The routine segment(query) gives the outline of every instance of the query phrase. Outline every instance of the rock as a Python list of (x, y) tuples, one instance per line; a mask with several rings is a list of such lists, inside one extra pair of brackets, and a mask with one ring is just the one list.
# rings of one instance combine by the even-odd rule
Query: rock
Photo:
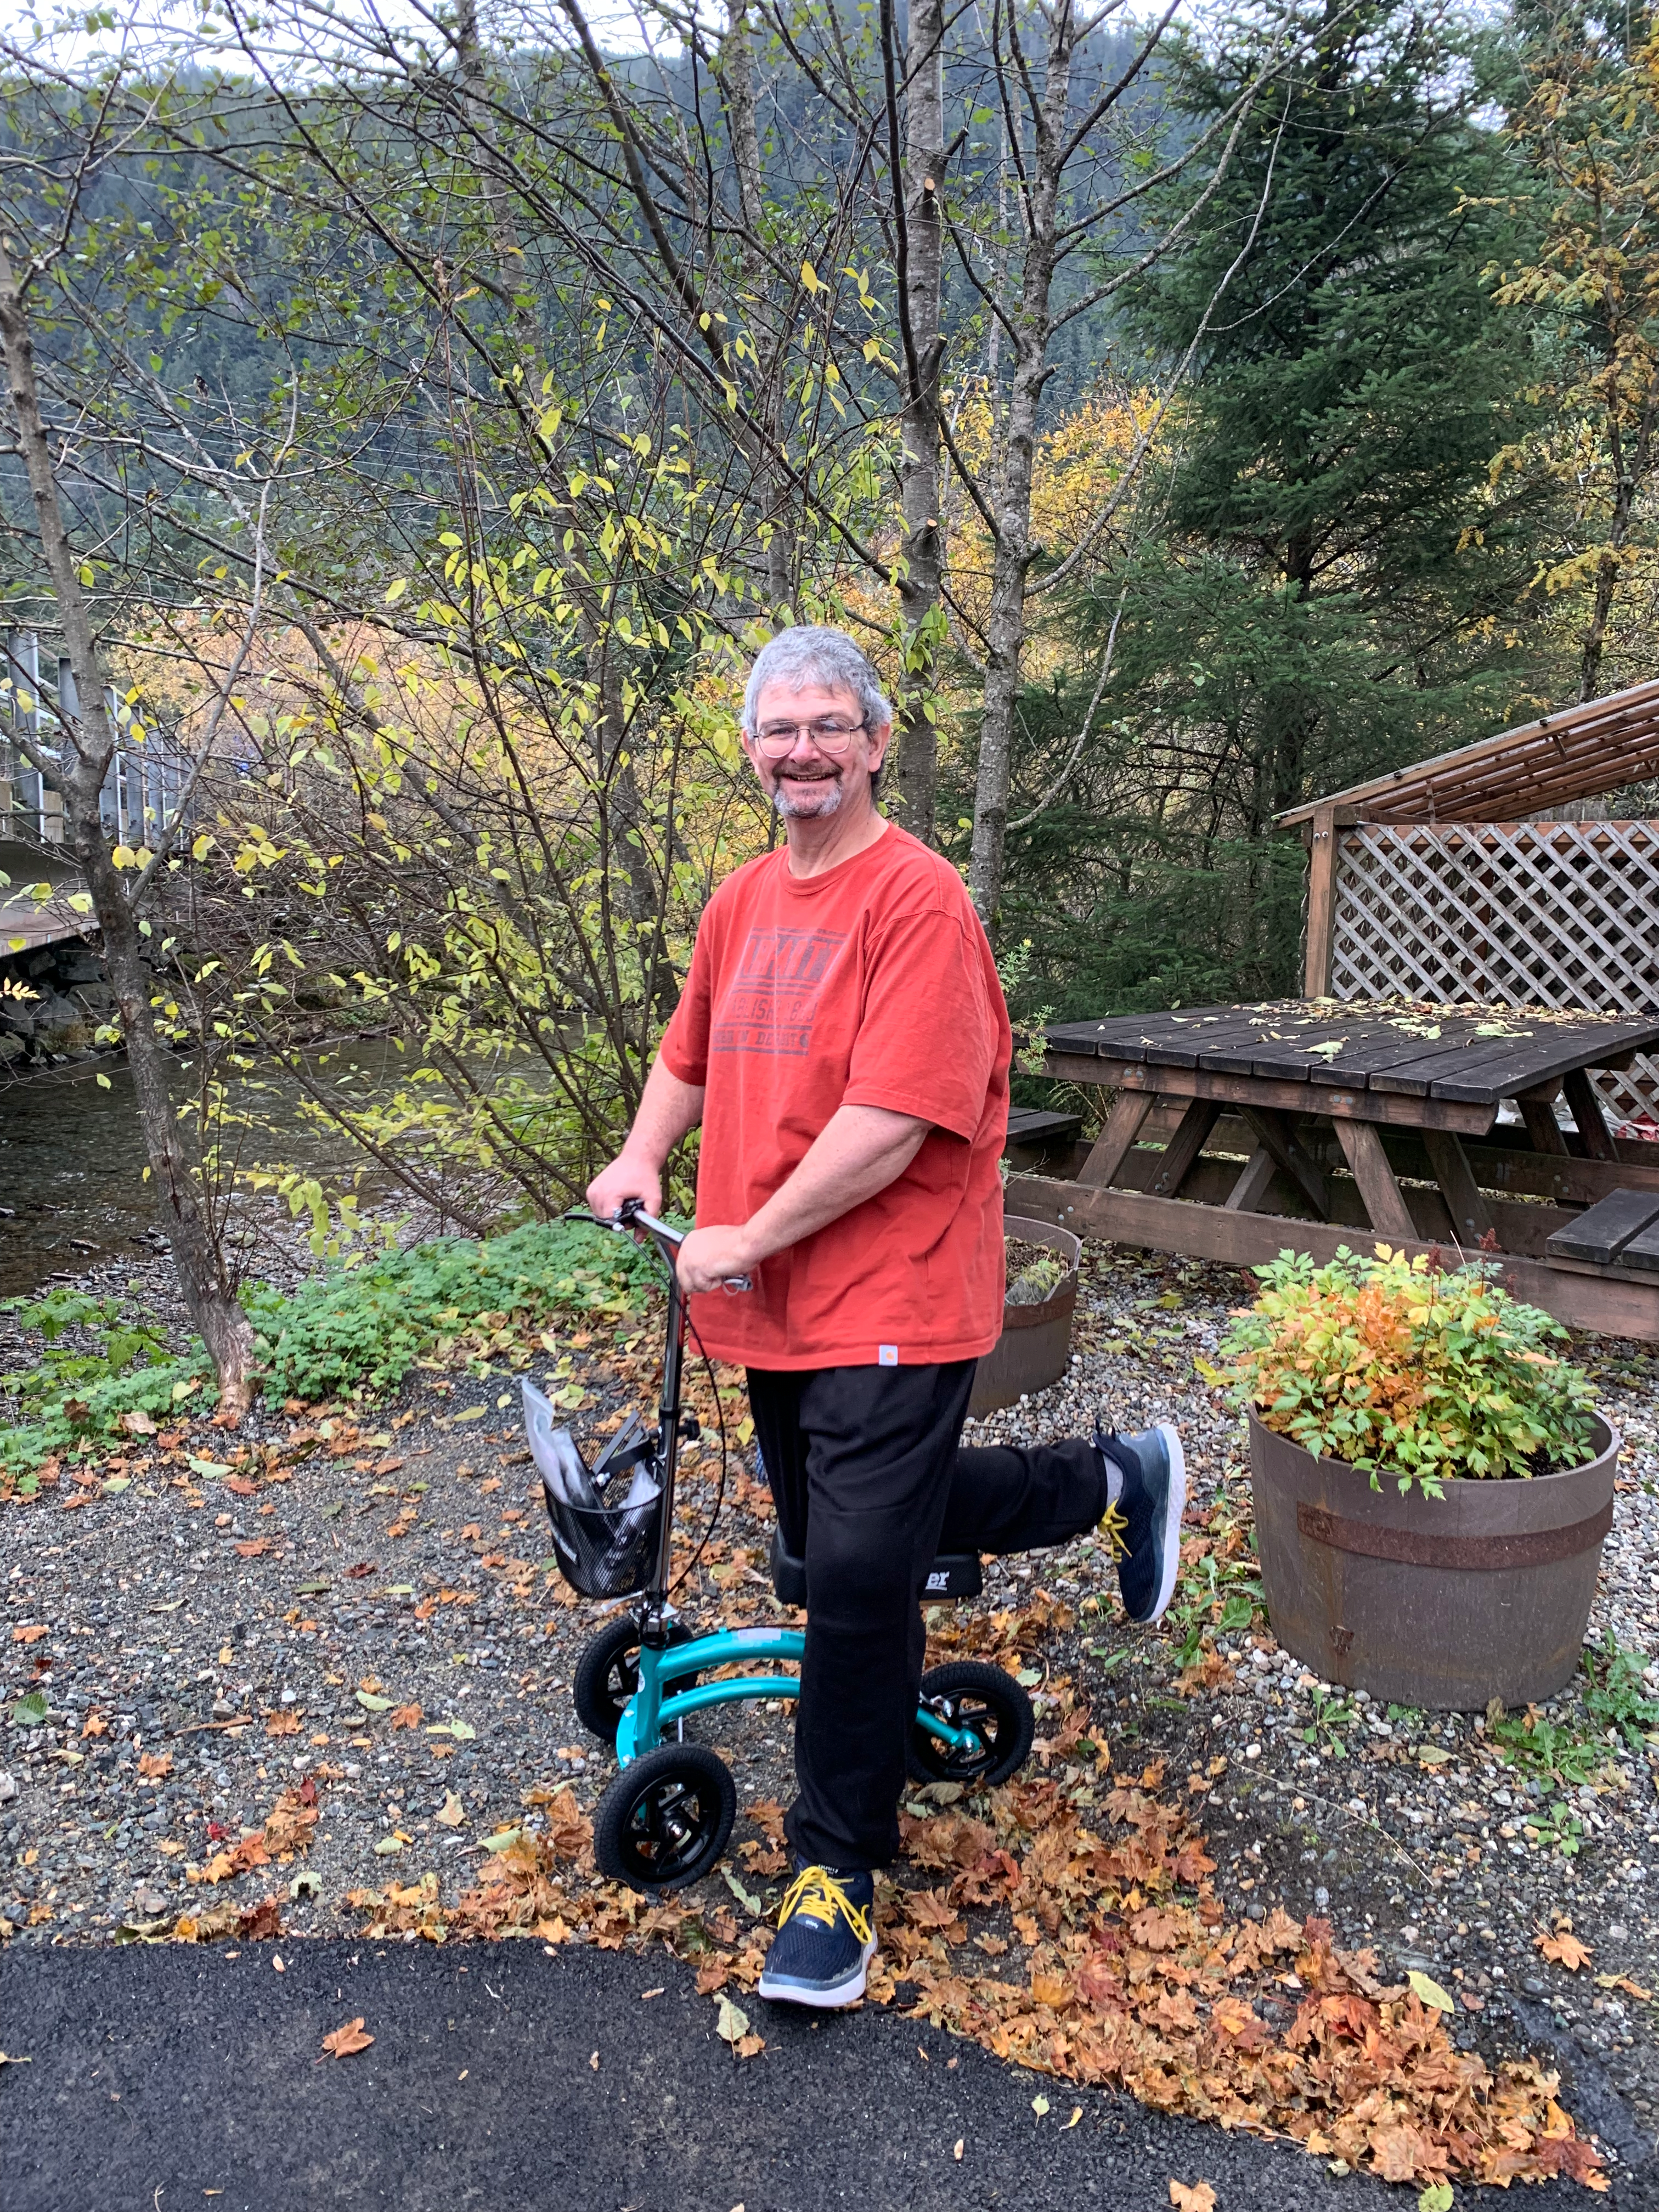
[(11, 1802), (20, 1796), (20, 1787), (15, 1777), (9, 1771), (0, 1772), (0, 1806)]
[(166, 1914), (169, 1909), (168, 1899), (153, 1886), (142, 1885), (133, 1892), (132, 1906), (135, 1912), (145, 1918), (153, 1919)]
[(228, 1698), (222, 1696), (215, 1699), (210, 1709), (211, 1717), (216, 1720), (227, 1720), (234, 1717), (235, 1707)]

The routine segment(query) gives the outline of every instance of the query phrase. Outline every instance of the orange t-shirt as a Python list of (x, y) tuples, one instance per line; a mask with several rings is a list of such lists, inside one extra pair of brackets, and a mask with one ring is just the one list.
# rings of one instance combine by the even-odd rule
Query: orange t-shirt
[(1012, 1033), (989, 945), (959, 877), (940, 857), (891, 823), (875, 844), (821, 876), (793, 878), (784, 848), (745, 865), (720, 886), (702, 915), (687, 985), (662, 1042), (662, 1059), (682, 1082), (706, 1087), (696, 1199), (701, 1225), (743, 1224), (782, 1185), (842, 1104), (870, 1105), (923, 1118), (934, 1125), (909, 1164), (890, 1186), (756, 1269), (753, 1291), (694, 1296), (691, 1318), (710, 1354), (763, 1370), (946, 1363), (985, 1354), (1000, 1334), (1004, 1291), (1003, 1205), (998, 1161), (1006, 1134)]

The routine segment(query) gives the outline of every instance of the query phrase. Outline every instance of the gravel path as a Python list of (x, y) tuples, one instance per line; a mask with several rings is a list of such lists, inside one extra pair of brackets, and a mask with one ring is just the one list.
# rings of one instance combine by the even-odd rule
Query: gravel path
[[(47, 1717), (0, 1732), (0, 1911), (17, 1943), (62, 1943), (167, 1932), (182, 1915), (230, 1929), (238, 1908), (274, 1895), (289, 1935), (336, 1934), (354, 1923), (347, 1896), (433, 1873), (446, 1899), (475, 1883), (490, 1838), (530, 1817), (568, 1780), (589, 1810), (611, 1768), (574, 1719), (568, 1684), (595, 1616), (546, 1571), (547, 1532), (529, 1478), (509, 1375), (437, 1378), (371, 1411), (295, 1407), (231, 1438), (203, 1425), (135, 1447), (115, 1482), (0, 1512), (0, 1691), (8, 1709), (38, 1690)], [(1191, 1558), (1170, 1620), (1151, 1635), (1125, 1626), (1105, 1551), (1088, 1539), (1060, 1553), (991, 1564), (980, 1612), (1035, 1603), (1051, 1624), (1033, 1656), (1039, 1705), (1066, 1674), (1089, 1700), (1118, 1771), (1159, 1757), (1196, 1777), (1228, 1914), (1325, 1914), (1341, 1944), (1371, 1943), (1391, 1965), (1428, 1972), (1458, 1994), (1460, 2037), (1496, 2055), (1525, 2044), (1562, 2063), (1579, 2113), (1633, 2160), (1659, 2132), (1654, 1990), (1659, 1989), (1657, 1751), (1600, 1739), (1583, 1749), (1591, 1778), (1546, 1802), (1539, 1781), (1497, 1757), (1484, 1721), (1425, 1719), (1334, 1696), (1279, 1652), (1261, 1621), (1223, 1627), (1222, 1604), (1249, 1581), (1248, 1499), (1239, 1423), (1194, 1374), (1244, 1287), (1236, 1273), (1091, 1247), (1068, 1379), (976, 1432), (1018, 1438), (1170, 1417), (1181, 1425), (1194, 1481)], [(1597, 1342), (1581, 1346), (1628, 1446), (1591, 1636), (1610, 1628), (1659, 1686), (1659, 1446), (1651, 1355)], [(653, 1334), (569, 1326), (536, 1364), (581, 1425), (605, 1425), (647, 1395)], [(737, 1454), (724, 1523), (685, 1608), (699, 1624), (766, 1615), (767, 1499)], [(765, 1867), (767, 1808), (788, 1794), (788, 1710), (745, 1706), (713, 1716), (707, 1733), (736, 1767), (740, 1805), (761, 1807), (744, 1865)], [(1593, 1958), (1574, 1975), (1541, 1959), (1534, 1938), (1566, 1915)], [(684, 1505), (691, 1526), (707, 1511), (716, 1454), (692, 1454)], [(1587, 1728), (1576, 1689), (1544, 1717), (1579, 1740)], [(942, 1643), (964, 1629), (961, 1613), (936, 1620)]]

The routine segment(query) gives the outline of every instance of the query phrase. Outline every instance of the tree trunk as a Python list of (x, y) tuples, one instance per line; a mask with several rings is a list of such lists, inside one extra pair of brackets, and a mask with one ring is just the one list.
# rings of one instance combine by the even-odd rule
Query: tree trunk
[(102, 935), (105, 966), (118, 1003), (140, 1124), (185, 1304), (216, 1366), (223, 1411), (240, 1422), (250, 1407), (253, 1376), (254, 1334), (227, 1279), (221, 1245), (204, 1200), (198, 1133), (181, 1124), (168, 1094), (168, 1054), (157, 1036), (150, 1012), (152, 980), (143, 959), (137, 921), (102, 829), (99, 795), (116, 746), (106, 702), (106, 688), (76, 561), (65, 528), (35, 376), (28, 315), (4, 243), (0, 241), (0, 337), (19, 442), (78, 701), (76, 717), (64, 721), (73, 763), (52, 775), (64, 800), (66, 847), (82, 870)]
[(1027, 209), (1027, 231), (1015, 341), (1015, 356), (995, 506), (996, 530), (969, 874), (970, 896), (988, 932), (995, 922), (1002, 887), (1015, 716), (1026, 626), (1027, 580), (1031, 560), (1031, 504), (1039, 410), (1050, 336), (1050, 295), (1055, 264), (1059, 197), (1073, 53), (1073, 16), (1064, 0), (1052, 23), (1042, 104), (1036, 119), (1037, 143)]
[(940, 614), (944, 544), (939, 523), (941, 441), (939, 384), (943, 345), (940, 330), (943, 253), (942, 191), (945, 151), (945, 113), (942, 59), (945, 27), (944, 0), (911, 0), (906, 56), (905, 148), (902, 179), (895, 179), (903, 204), (899, 306), (904, 337), (905, 401), (901, 419), (901, 498), (904, 533), (899, 598), (904, 622), (906, 664), (896, 703), (894, 786), (898, 820), (924, 842), (934, 841), (939, 740), (931, 714), (933, 682), (943, 633)]

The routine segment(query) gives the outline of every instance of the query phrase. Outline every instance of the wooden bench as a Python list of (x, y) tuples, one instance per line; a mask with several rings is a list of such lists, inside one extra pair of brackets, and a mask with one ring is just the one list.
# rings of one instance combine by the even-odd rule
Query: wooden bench
[(1010, 1109), (1006, 1149), (1037, 1153), (1068, 1146), (1079, 1139), (1083, 1127), (1081, 1115), (1034, 1109)]
[(1575, 1266), (1659, 1274), (1659, 1192), (1620, 1188), (1608, 1194), (1547, 1238), (1546, 1260)]

